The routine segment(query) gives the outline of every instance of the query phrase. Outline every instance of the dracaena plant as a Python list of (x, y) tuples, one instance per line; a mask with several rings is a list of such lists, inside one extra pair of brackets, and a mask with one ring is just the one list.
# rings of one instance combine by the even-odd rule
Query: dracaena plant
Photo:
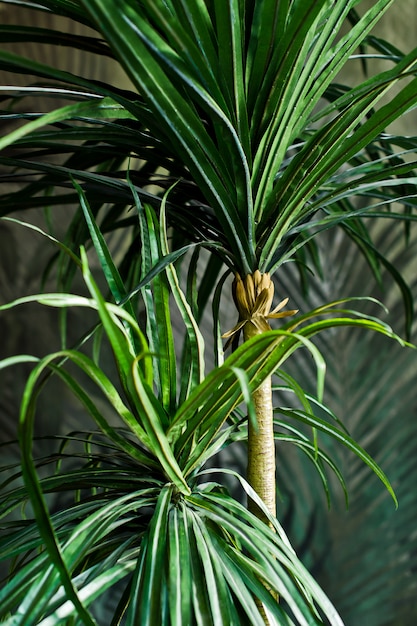
[[(1, 560), (12, 560), (11, 576), (0, 592), (0, 614), (5, 624), (103, 623), (111, 619), (111, 624), (269, 623), (342, 624), (341, 618), (297, 557), (278, 521), (244, 477), (226, 467), (210, 468), (206, 465), (223, 448), (248, 438), (248, 420), (239, 408), (246, 401), (254, 431), (258, 420), (255, 391), (300, 347), (309, 350), (317, 368), (317, 398), (312, 398), (289, 376), (279, 373), (284, 387), (298, 397), (301, 409), (286, 412), (288, 419), (311, 426), (316, 434), (311, 440), (292, 427), (292, 440), (312, 460), (329, 494), (326, 466), (347, 490), (337, 466), (317, 442), (317, 431), (323, 431), (355, 453), (373, 469), (395, 498), (386, 476), (366, 452), (347, 434), (329, 410), (326, 420), (315, 415), (314, 406), (322, 401), (324, 359), (310, 339), (323, 330), (340, 326), (368, 328), (398, 340), (389, 327), (374, 320), (362, 320), (337, 301), (301, 316), (288, 328), (256, 334), (205, 377), (203, 370), (204, 342), (171, 261), (163, 209), (160, 225), (150, 205), (137, 205), (142, 242), (149, 255), (144, 256), (139, 284), (128, 294), (81, 188), (77, 186), (81, 203), (109, 289), (119, 305), (106, 301), (93, 278), (83, 246), (79, 260), (66, 250), (82, 272), (90, 297), (66, 293), (47, 293), (23, 297), (0, 307), (4, 310), (32, 302), (56, 308), (85, 307), (97, 311), (100, 322), (73, 348), (65, 348), (41, 358), (23, 354), (1, 361), (1, 368), (27, 361), (35, 363), (23, 395), (19, 419), (20, 466), (5, 466), (1, 504), (4, 531), (0, 543)], [(39, 394), (46, 393), (51, 376), (58, 376), (80, 402), (96, 428), (67, 434), (53, 454), (35, 459), (33, 435)], [(180, 376), (168, 298), (173, 296), (185, 326), (189, 352)], [(218, 475), (233, 478), (256, 505), (256, 516), (230, 495)], [(112, 349), (118, 374), (118, 383), (108, 376), (100, 357), (101, 328)], [(139, 325), (131, 300), (141, 292), (146, 315), (147, 339)], [(8, 521), (7, 516), (30, 500), (35, 520)], [(66, 504), (51, 512), (45, 498), (67, 493)], [(100, 619), (100, 601), (111, 591), (110, 612)], [(96, 334), (95, 346), (91, 353), (87, 345)], [(276, 437), (291, 441), (285, 433), (277, 430)], [(14, 484), (23, 475), (25, 487)]]
[[(358, 0), (303, 2), (228, 0), (199, 1), (41, 0), (30, 9), (60, 14), (95, 31), (95, 36), (66, 35), (51, 28), (0, 26), (3, 42), (44, 41), (115, 59), (131, 80), (130, 90), (62, 70), (3, 49), (0, 55), (2, 69), (32, 76), (26, 89), (6, 87), (4, 120), (20, 124), (0, 140), (5, 183), (23, 181), (18, 190), (3, 194), (2, 215), (18, 208), (79, 203), (61, 248), (60, 283), (68, 291), (75, 267), (81, 266), (91, 297), (49, 295), (38, 300), (58, 307), (88, 306), (96, 309), (115, 356), (123, 397), (97, 362), (78, 351), (63, 350), (36, 365), (23, 399), (21, 418), (23, 471), (43, 540), (52, 561), (49, 575), (45, 553), (33, 560), (7, 586), (6, 611), (20, 607), (11, 620), (75, 620), (92, 623), (88, 607), (106, 586), (128, 578), (112, 623), (121, 623), (127, 606), (127, 623), (293, 623), (321, 623), (312, 606), (315, 600), (332, 624), (340, 620), (289, 549), (276, 520), (275, 439), (281, 437), (273, 410), (271, 377), (275, 371), (302, 404), (292, 417), (313, 427), (312, 441), (299, 432), (296, 443), (312, 458), (327, 489), (322, 466), (327, 464), (341, 477), (335, 464), (318, 445), (316, 428), (332, 434), (370, 465), (391, 491), (383, 472), (343, 430), (314, 415), (312, 400), (281, 366), (300, 345), (312, 353), (318, 370), (317, 402), (321, 410), (324, 360), (310, 339), (321, 330), (342, 325), (363, 326), (394, 336), (383, 323), (346, 312), (342, 300), (299, 315), (287, 306), (285, 292), (275, 304), (273, 276), (282, 273), (288, 260), (297, 260), (303, 281), (308, 281), (308, 266), (317, 267), (315, 236), (332, 227), (341, 226), (362, 252), (378, 279), (381, 264), (389, 269), (402, 290), (407, 316), (411, 320), (410, 292), (401, 276), (373, 243), (364, 218), (415, 219), (415, 140), (386, 133), (386, 127), (415, 106), (417, 99), (416, 50), (405, 54), (369, 34), (393, 0), (376, 0), (367, 11)], [(79, 489), (94, 489), (86, 501), (51, 519), (41, 493), (57, 489), (53, 479), (40, 487), (31, 455), (31, 424), (45, 369), (65, 381), (87, 409), (111, 443), (85, 436), (86, 464), (77, 475)], [(249, 513), (204, 476), (204, 465), (224, 444), (247, 438)], [(389, 68), (354, 87), (342, 86), (337, 76), (353, 55), (366, 59), (368, 50), (386, 60)], [(95, 381), (128, 431), (112, 428), (74, 377), (65, 372), (70, 360)], [(121, 484), (103, 485), (109, 461), (100, 445), (117, 451), (108, 471), (118, 475), (126, 457), (128, 482), (135, 473), (148, 476), (132, 500), (122, 494), (119, 508), (107, 504)], [(203, 376), (203, 341), (197, 324), (213, 290), (216, 369)], [(78, 248), (92, 239), (115, 304), (105, 303), (91, 276), (84, 251), (78, 259)], [(226, 279), (218, 276), (223, 264), (232, 275), (237, 325), (219, 330), (218, 309)], [(169, 292), (174, 298), (186, 327), (186, 342), (179, 379), (169, 311)], [(48, 93), (71, 102), (44, 115), (21, 109), (27, 93), (36, 99)], [(126, 252), (116, 269), (102, 234), (122, 229), (126, 231)], [(172, 265), (193, 247), (194, 251), (185, 296)], [(15, 547), (3, 554), (10, 557), (42, 543), (17, 531)], [(198, 252), (204, 246), (210, 258), (197, 295), (195, 286)], [(146, 330), (135, 321), (137, 294), (142, 294)], [(144, 522), (136, 535), (129, 528), (142, 506)], [(270, 330), (270, 320), (291, 316), (279, 330)], [(223, 364), (222, 333), (233, 351)], [(243, 526), (226, 521), (228, 507)], [(249, 420), (243, 419), (238, 405), (247, 402)], [(6, 497), (18, 502), (24, 492), (17, 490)], [(69, 474), (56, 483), (71, 484), (75, 478)], [(99, 509), (105, 511), (107, 523), (100, 521)], [(263, 537), (254, 543), (253, 528)], [(168, 227), (173, 229), (170, 247), (167, 238)], [(237, 346), (242, 330), (244, 346)]]

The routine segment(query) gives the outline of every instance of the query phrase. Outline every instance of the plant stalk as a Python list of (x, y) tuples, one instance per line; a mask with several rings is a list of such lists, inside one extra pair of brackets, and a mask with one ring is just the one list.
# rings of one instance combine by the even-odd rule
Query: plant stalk
[[(276, 516), (276, 469), (273, 421), (272, 386), (272, 380), (269, 376), (252, 395), (257, 422), (256, 426), (249, 421), (248, 428), (248, 454), (247, 477), (249, 483), (262, 500), (271, 514)], [(265, 515), (253, 500), (249, 499), (248, 506), (249, 510), (266, 523), (269, 523)], [(246, 324), (244, 330), (244, 341), (260, 332), (251, 324)]]
[[(275, 452), (273, 422), (272, 387), (271, 377), (267, 377), (253, 393), (252, 397), (257, 419), (257, 426), (249, 422), (248, 429), (248, 462), (247, 477), (250, 484), (262, 500), (271, 514), (276, 516), (276, 491)], [(271, 311), (274, 294), (274, 285), (268, 273), (261, 274), (258, 269), (252, 274), (248, 274), (243, 278), (236, 273), (232, 288), (233, 298), (239, 314), (239, 319), (237, 325), (222, 336), (228, 338), (227, 346), (233, 338), (237, 339), (243, 329), (244, 342), (255, 336), (271, 330), (268, 320), (287, 317), (298, 311), (292, 310), (281, 311), (288, 301), (288, 297), (284, 299)], [(248, 504), (248, 508), (260, 519), (268, 523), (267, 517), (251, 499)]]
[[(273, 424), (272, 378), (270, 375), (263, 382), (252, 394), (252, 398), (256, 416), (256, 425), (249, 419), (248, 430), (247, 480), (273, 516), (276, 516), (276, 470), (275, 447)], [(273, 530), (273, 526), (268, 520), (265, 514), (252, 499), (248, 497), (248, 509)], [(251, 323), (247, 323), (244, 328), (244, 341), (262, 332)], [(266, 626), (270, 626), (270, 622), (260, 598), (255, 598), (255, 602)], [(271, 588), (267, 581), (262, 581), (265, 587), (278, 602), (279, 598), (275, 590)]]
[[(252, 396), (256, 418), (256, 424), (252, 424), (250, 420), (248, 426), (248, 454), (247, 477), (249, 483), (265, 505), (272, 516), (276, 517), (276, 473), (275, 446), (273, 424), (272, 380), (270, 375), (253, 391)], [(255, 336), (271, 330), (268, 319), (285, 317), (295, 314), (296, 310), (280, 311), (288, 303), (288, 298), (283, 300), (271, 311), (274, 294), (274, 285), (268, 273), (262, 274), (257, 269), (252, 275), (248, 274), (242, 279), (240, 275), (236, 274), (233, 284), (233, 298), (240, 316), (237, 325), (222, 336), (228, 338), (227, 346), (233, 338), (237, 339), (242, 329), (245, 342)], [(266, 515), (254, 501), (249, 498), (248, 503), (249, 510), (272, 529), (273, 527)], [(256, 603), (266, 625), (269, 621), (261, 601), (256, 598)], [(267, 580), (262, 582), (278, 602), (278, 596), (274, 590), (270, 588)]]

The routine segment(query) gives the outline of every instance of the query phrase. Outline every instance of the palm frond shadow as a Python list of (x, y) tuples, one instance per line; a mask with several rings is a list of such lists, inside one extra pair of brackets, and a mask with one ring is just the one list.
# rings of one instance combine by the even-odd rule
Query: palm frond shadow
[[(399, 501), (399, 509), (395, 509), (387, 493), (380, 488), (375, 477), (361, 461), (331, 441), (318, 440), (336, 461), (346, 478), (349, 494), (349, 510), (345, 509), (344, 494), (337, 485), (332, 493), (332, 508), (326, 512), (322, 490), (315, 473), (308, 470), (308, 461), (283, 444), (277, 444), (278, 487), (283, 486), (279, 507), (288, 532), (300, 554), (338, 607), (347, 626), (362, 623), (368, 626), (411, 626), (417, 619), (417, 535), (415, 522), (417, 510), (416, 484), (417, 478), (417, 440), (412, 436), (417, 410), (415, 380), (417, 365), (416, 352), (393, 343), (378, 335), (347, 328), (319, 335), (316, 344), (327, 354), (326, 401), (350, 432), (384, 469), (393, 485)], [(403, 322), (402, 301), (398, 290), (382, 273), (382, 289), (374, 288), (374, 280), (365, 263), (342, 233), (321, 236), (320, 245), (324, 279), (315, 281), (307, 297), (303, 297), (297, 288), (296, 267), (292, 264), (283, 267), (278, 277), (280, 291), (303, 311), (342, 295), (360, 296), (371, 293), (389, 307), (388, 321), (401, 335)], [(392, 263), (405, 274), (412, 274), (417, 246), (416, 232), (412, 232), (410, 246), (406, 248), (402, 229), (380, 226), (372, 231), (378, 246), (386, 251)], [(314, 385), (314, 364), (301, 350), (286, 365), (286, 370), (305, 386)], [(409, 278), (415, 295), (417, 284), (414, 275)], [(292, 476), (292, 484), (284, 484), (287, 476)], [(287, 398), (279, 398), (278, 404), (289, 402)], [(374, 312), (381, 317), (381, 309)]]

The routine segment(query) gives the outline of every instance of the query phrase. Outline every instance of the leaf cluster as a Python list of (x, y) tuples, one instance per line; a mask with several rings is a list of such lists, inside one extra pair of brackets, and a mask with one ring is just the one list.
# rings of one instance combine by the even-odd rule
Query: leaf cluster
[[(149, 251), (137, 289), (128, 294), (80, 186), (76, 186), (90, 232), (114, 304), (105, 300), (91, 272), (84, 248), (78, 261), (90, 296), (53, 293), (29, 296), (2, 306), (2, 310), (32, 301), (64, 309), (77, 306), (95, 309), (100, 321), (76, 348), (64, 348), (39, 360), (27, 355), (1, 361), (1, 367), (36, 361), (23, 396), (19, 425), (19, 440), (22, 454), (21, 469), (25, 487), (13, 486), (20, 473), (10, 469), (3, 484), (2, 517), (7, 516), (29, 499), (35, 516), (24, 522), (5, 521), (1, 546), (1, 560), (14, 559), (13, 575), (5, 585), (0, 604), (4, 619), (11, 610), (10, 623), (57, 623), (73, 614), (85, 623), (94, 623), (95, 603), (107, 589), (124, 589), (114, 610), (113, 623), (137, 623), (138, 616), (147, 623), (189, 623), (203, 618), (211, 623), (263, 623), (252, 596), (258, 597), (277, 623), (322, 623), (315, 606), (321, 607), (331, 624), (340, 624), (339, 618), (295, 555), (276, 519), (270, 518), (276, 532), (268, 530), (217, 482), (207, 481), (206, 464), (224, 447), (246, 439), (247, 422), (241, 408), (244, 401), (253, 417), (250, 394), (300, 347), (310, 351), (317, 367), (317, 398), (308, 397), (296, 381), (279, 370), (282, 381), (300, 399), (301, 410), (280, 409), (276, 437), (299, 447), (315, 465), (330, 498), (326, 465), (346, 487), (339, 470), (318, 444), (317, 431), (324, 431), (353, 451), (374, 470), (395, 497), (387, 478), (367, 453), (352, 440), (330, 412), (328, 421), (315, 416), (314, 405), (321, 406), (326, 362), (310, 339), (326, 328), (348, 325), (369, 328), (394, 338), (391, 329), (377, 320), (362, 319), (336, 302), (293, 320), (291, 326), (259, 335), (243, 345), (204, 377), (204, 342), (184, 292), (168, 249), (164, 210), (159, 221), (149, 205), (136, 206), (144, 247)], [(50, 376), (58, 376), (79, 401), (95, 423), (95, 430), (68, 435), (54, 455), (35, 460), (33, 453), (33, 436), (38, 394), (46, 392)], [(188, 337), (187, 348), (179, 364), (168, 298), (175, 299)], [(112, 349), (119, 380), (114, 382), (100, 365), (100, 328)], [(142, 332), (133, 303), (140, 293), (146, 313), (146, 332)], [(284, 416), (313, 428), (312, 440), (295, 427), (282, 422)], [(50, 511), (47, 501), (54, 493), (65, 499), (56, 512)], [(260, 581), (265, 579), (284, 601), (278, 605)], [(85, 387), (84, 377), (92, 382), (102, 402)], [(236, 476), (252, 499), (258, 499), (241, 477)], [(85, 347), (95, 337), (94, 351), (90, 357)], [(194, 590), (207, 587), (207, 594)]]
[[(386, 133), (389, 125), (416, 105), (416, 50), (404, 54), (369, 34), (381, 16), (391, 5), (393, 0), (379, 0), (360, 16), (356, 0), (340, 3), (321, 0), (315, 3), (231, 0), (227, 2), (141, 2), (140, 8), (130, 1), (54, 2), (42, 1), (36, 8), (60, 13), (97, 31), (96, 37), (74, 36), (70, 45), (87, 53), (115, 58), (131, 80), (132, 91), (88, 79), (4, 50), (0, 56), (0, 66), (5, 70), (38, 76), (38, 83), (25, 90), (10, 88), (5, 91), (3, 120), (19, 126), (0, 141), (0, 148), (13, 145), (1, 161), (16, 182), (16, 166), (27, 183), (17, 192), (4, 196), (2, 214), (20, 207), (40, 206), (46, 193), (52, 206), (75, 201), (68, 180), (72, 175), (88, 193), (95, 213), (102, 208), (104, 230), (121, 228), (133, 221), (124, 212), (132, 197), (126, 179), (126, 159), (129, 159), (130, 178), (142, 200), (159, 207), (161, 194), (176, 181), (167, 206), (167, 221), (189, 239), (217, 243), (216, 253), (232, 270), (244, 276), (256, 270), (273, 272), (294, 255), (302, 265), (307, 253), (315, 263), (314, 238), (319, 231), (341, 225), (366, 256), (377, 277), (383, 259), (374, 247), (363, 217), (415, 218), (415, 139)], [(387, 61), (389, 69), (353, 87), (336, 81), (354, 53), (369, 64), (367, 49)], [(54, 30), (6, 25), (0, 31), (3, 42), (39, 41), (68, 45), (69, 41)], [(18, 112), (28, 94), (37, 101), (46, 93), (75, 101), (46, 114)], [(83, 235), (71, 232), (76, 250)], [(394, 85), (397, 90), (387, 103), (381, 104)], [(351, 23), (348, 33), (338, 35), (348, 19)]]

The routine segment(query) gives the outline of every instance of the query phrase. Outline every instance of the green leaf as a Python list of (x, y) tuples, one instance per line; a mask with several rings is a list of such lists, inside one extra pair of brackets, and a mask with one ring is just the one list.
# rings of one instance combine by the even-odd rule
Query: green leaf
[(0, 361), (0, 369), (4, 369), (13, 365), (24, 363), (35, 363), (39, 362), (39, 358), (29, 355), (18, 355), (14, 356), (5, 358)]
[[(189, 344), (189, 351), (190, 355), (186, 362), (189, 366), (190, 370), (187, 387), (182, 393), (182, 399), (187, 398), (189, 394), (197, 384), (201, 383), (204, 377), (204, 340), (192, 310), (180, 286), (178, 277), (174, 266), (171, 264), (167, 266), (166, 271), (171, 291), (185, 325)], [(161, 206), (161, 214), (160, 218), (161, 224), (160, 234), (161, 238), (160, 243), (162, 253), (166, 258), (169, 252), (168, 246), (167, 229), (165, 211), (165, 201)]]
[(193, 532), (195, 541), (195, 549), (201, 564), (204, 583), (207, 589), (207, 593), (209, 609), (209, 618), (212, 623), (222, 625), (231, 623), (231, 612), (229, 606), (230, 601), (228, 592), (222, 572), (217, 559), (217, 552), (212, 544), (205, 522), (201, 522), (198, 516), (189, 513), (190, 524), (189, 533)]
[(168, 518), (173, 490), (173, 486), (165, 486), (159, 496), (146, 539), (143, 543), (141, 554), (137, 564), (132, 590), (131, 601), (127, 615), (126, 626), (133, 626), (139, 623), (151, 626), (157, 623), (161, 623), (162, 612), (161, 607), (164, 603), (163, 590), (165, 583), (167, 535)]
[(168, 524), (170, 565), (168, 573), (169, 579), (169, 611), (171, 622), (173, 626), (187, 626), (191, 621), (191, 612), (190, 591), (192, 587), (190, 546), (186, 517), (179, 507), (174, 507), (170, 512)]
[[(323, 384), (323, 361), (316, 349), (307, 338), (284, 331), (270, 331), (244, 343), (225, 361), (224, 365), (213, 370), (195, 390), (177, 412), (170, 429), (171, 437), (178, 437), (176, 443), (178, 455), (189, 439), (194, 438), (198, 427), (202, 427), (200, 440), (194, 444), (194, 451), (186, 454), (184, 471), (188, 472), (198, 460), (231, 412), (242, 402), (242, 378), (238, 378), (235, 373), (236, 369), (244, 371), (249, 382), (248, 394), (255, 389), (282, 364), (297, 347), (306, 345), (316, 360), (318, 371), (318, 387), (320, 395)], [(181, 433), (179, 438), (177, 432)]]
[[(279, 592), (280, 596), (288, 605), (291, 613), (299, 624), (321, 623), (319, 619), (315, 620), (312, 596), (325, 612), (330, 624), (341, 626), (342, 622), (328, 599), (316, 588), (316, 584), (299, 561), (289, 543), (282, 529), (274, 519), (274, 526), (278, 528), (278, 533), (272, 531), (239, 503), (228, 496), (207, 492), (203, 494), (187, 496), (186, 501), (199, 513), (210, 519), (214, 526), (211, 536), (220, 541), (221, 549), (217, 551), (220, 558), (225, 553), (229, 556), (231, 561), (240, 572), (236, 577), (238, 582), (234, 585), (237, 595), (244, 594), (247, 598), (249, 589), (265, 603), (267, 609), (276, 619), (282, 615), (280, 606), (267, 591), (259, 579), (267, 580), (269, 585)], [(239, 584), (243, 577), (245, 588)], [(224, 541), (228, 535), (234, 539)], [(243, 567), (246, 573), (241, 575)]]
[(94, 119), (107, 118), (120, 118), (124, 119), (133, 117), (123, 107), (109, 97), (105, 98), (100, 98), (97, 100), (90, 100), (66, 106), (46, 114), (40, 116), (36, 119), (18, 128), (2, 138), (0, 138), (0, 150), (14, 143), (21, 138), (34, 131), (45, 126), (66, 120), (82, 117), (90, 117)]
[(167, 477), (173, 482), (181, 493), (189, 493), (190, 490), (182, 472), (176, 460), (169, 442), (165, 433), (162, 427), (163, 415), (163, 409), (160, 405), (155, 397), (139, 375), (138, 369), (134, 364), (132, 373), (134, 383), (137, 393), (137, 403), (141, 408), (141, 417), (146, 431), (150, 441), (150, 446), (153, 452), (157, 457), (166, 473)]
[(123, 387), (130, 400), (134, 403), (130, 381), (131, 379), (131, 370), (135, 362), (136, 356), (134, 349), (125, 333), (116, 323), (114, 317), (110, 314), (109, 309), (92, 276), (88, 266), (87, 255), (82, 247), (81, 254), (84, 280), (91, 295), (97, 304), (97, 306), (102, 323), (114, 353), (116, 363)]
[[(29, 492), (31, 496), (31, 501), (37, 520), (40, 533), (46, 546), (51, 564), (51, 571), (41, 578), (38, 583), (31, 588), (31, 592), (27, 595), (24, 609), (15, 623), (29, 626), (36, 623), (42, 612), (42, 599), (62, 583), (68, 599), (72, 602), (78, 613), (86, 625), (95, 626), (95, 622), (83, 605), (80, 599), (63, 558), (62, 552), (49, 516), (47, 508), (37, 475), (32, 454), (34, 412), (26, 389), (23, 399), (19, 421), (19, 441), (22, 453), (22, 472)], [(36, 367), (34, 373), (29, 379), (29, 384), (36, 374)]]
[[(67, 46), (71, 48), (103, 55), (110, 56), (110, 50), (103, 42), (95, 38), (79, 35), (75, 33), (67, 33), (64, 31), (57, 31), (47, 28), (41, 28), (34, 26), (8, 25), (0, 25), (0, 41), (3, 43), (20, 42), (24, 43), (30, 41), (44, 44), (47, 43), (52, 45)], [(31, 3), (25, 3), (26, 6)]]
[[(166, 46), (155, 49), (154, 40), (154, 30), (144, 15), (125, 2), (122, 12), (120, 2), (116, 5), (115, 1), (95, 0), (84, 5), (108, 40), (135, 85), (156, 115), (157, 122), (154, 129), (161, 137), (161, 131), (184, 161), (214, 208), (224, 231), (229, 240), (238, 261), (247, 274), (254, 262), (252, 235), (253, 223), (249, 210), (249, 172), (247, 162), (235, 130), (225, 114), (204, 88), (183, 66), (179, 54)], [(231, 172), (225, 165), (223, 155), (214, 144), (194, 106), (194, 99), (208, 107), (216, 125), (223, 129), (229, 145), (234, 146), (231, 158), (231, 170), (238, 164), (246, 185), (242, 203), (239, 207), (232, 200), (236, 193), (236, 186), (231, 178)], [(175, 73), (175, 83), (170, 75), (171, 71)]]
[(300, 421), (305, 423), (333, 437), (350, 450), (364, 462), (378, 477), (384, 485), (394, 501), (397, 508), (398, 506), (398, 501), (394, 491), (387, 477), (379, 466), (361, 446), (348, 435), (328, 422), (312, 414), (296, 409), (287, 410), (281, 407), (278, 411), (284, 415), (295, 417)]
[(175, 411), (177, 396), (176, 390), (177, 384), (176, 356), (169, 304), (170, 295), (168, 282), (164, 271), (169, 264), (169, 259), (161, 253), (159, 227), (155, 214), (148, 205), (142, 206), (138, 196), (133, 190), (138, 213), (141, 232), (143, 256), (143, 263), (141, 273), (142, 285), (154, 267), (157, 267), (161, 260), (166, 261), (166, 266), (160, 265), (161, 271), (153, 278), (152, 287), (145, 285), (143, 293), (147, 316), (148, 336), (150, 340), (150, 347), (154, 354), (154, 371), (158, 373), (159, 380), (154, 381), (159, 385), (159, 393), (164, 407), (169, 415)]
[(80, 259), (77, 256), (70, 248), (54, 237), (40, 228), (35, 225), (14, 218), (8, 217), (1, 217), (0, 219), (6, 222), (17, 224), (35, 232), (38, 233), (50, 241), (58, 247), (73, 263), (73, 267), (81, 267)]

